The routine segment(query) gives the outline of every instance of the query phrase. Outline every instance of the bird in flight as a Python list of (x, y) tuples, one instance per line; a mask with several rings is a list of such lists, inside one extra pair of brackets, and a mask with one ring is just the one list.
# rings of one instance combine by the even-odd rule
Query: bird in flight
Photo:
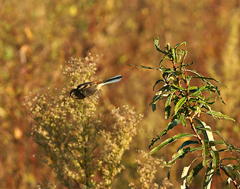
[(119, 82), (122, 78), (121, 74), (116, 76), (112, 77), (108, 79), (101, 81), (96, 81), (83, 83), (77, 86), (77, 88), (72, 89), (70, 92), (70, 97), (77, 99), (83, 99), (92, 95), (96, 93), (102, 86), (113, 83)]

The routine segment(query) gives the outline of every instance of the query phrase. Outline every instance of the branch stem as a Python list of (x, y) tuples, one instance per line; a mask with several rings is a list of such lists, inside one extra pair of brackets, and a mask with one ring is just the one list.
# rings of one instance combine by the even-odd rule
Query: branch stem
[(191, 128), (197, 137), (197, 138), (202, 145), (202, 140), (199, 134), (198, 134), (193, 122), (193, 120), (190, 116), (189, 120), (191, 127)]
[(236, 180), (233, 179), (223, 167), (221, 167), (221, 168), (226, 175), (230, 178), (231, 178), (231, 180), (233, 184), (235, 187), (235, 188), (239, 189), (240, 188)]

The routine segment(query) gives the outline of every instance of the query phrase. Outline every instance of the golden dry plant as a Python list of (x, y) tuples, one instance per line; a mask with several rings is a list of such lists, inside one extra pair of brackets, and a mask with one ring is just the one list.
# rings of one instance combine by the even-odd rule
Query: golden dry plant
[(124, 152), (129, 149), (129, 145), (137, 131), (136, 127), (141, 120), (142, 116), (136, 113), (133, 109), (126, 105), (119, 108), (114, 108), (107, 114), (101, 115), (98, 111), (98, 94), (83, 100), (79, 100), (69, 97), (70, 88), (75, 86), (80, 83), (93, 80), (93, 76), (96, 70), (95, 56), (89, 55), (84, 59), (71, 59), (64, 70), (64, 74), (67, 78), (66, 87), (38, 94), (34, 98), (30, 98), (27, 104), (35, 121), (35, 125), (32, 133), (35, 141), (42, 147), (48, 164), (55, 172), (59, 181), (64, 184), (67, 188), (88, 188), (86, 189), (95, 188), (103, 189), (110, 188), (116, 175), (120, 173), (124, 167), (121, 162)]
[[(228, 106), (223, 106), (222, 108), (224, 113), (233, 115), (231, 116), (236, 119), (238, 126), (240, 121), (240, 109), (239, 111), (240, 100), (239, 96), (240, 90), (239, 82), (240, 78), (240, 48), (240, 9), (233, 9), (229, 17), (230, 22), (229, 23), (229, 27), (227, 40), (221, 57), (222, 65), (210, 58), (208, 65), (208, 72), (219, 80), (223, 81), (222, 84), (221, 91), (223, 99), (228, 102)], [(220, 122), (216, 124), (222, 129), (227, 127), (227, 129), (232, 130), (232, 124), (225, 124)], [(239, 132), (239, 127), (233, 127), (235, 133)], [(230, 137), (230, 133), (226, 133), (226, 137)]]
[(158, 158), (151, 156), (150, 154), (143, 151), (140, 151), (138, 155), (140, 157), (137, 161), (138, 166), (137, 167), (137, 173), (139, 177), (139, 178), (135, 180), (135, 182), (130, 183), (129, 186), (132, 189), (139, 189), (137, 188), (146, 189), (163, 189), (172, 188), (173, 185), (170, 182), (167, 177), (160, 179), (162, 175), (162, 174), (159, 173), (162, 172), (164, 167), (164, 161)]

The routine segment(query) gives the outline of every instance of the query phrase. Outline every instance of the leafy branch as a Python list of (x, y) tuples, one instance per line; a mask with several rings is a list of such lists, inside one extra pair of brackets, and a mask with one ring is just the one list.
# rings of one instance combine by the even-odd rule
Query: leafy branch
[[(222, 154), (224, 152), (240, 152), (238, 148), (226, 142), (221, 135), (219, 131), (215, 131), (212, 126), (207, 125), (202, 119), (202, 115), (207, 115), (215, 119), (225, 119), (233, 121), (235, 120), (227, 115), (212, 109), (212, 105), (218, 100), (225, 104), (220, 94), (220, 91), (216, 85), (219, 81), (213, 78), (204, 76), (197, 72), (188, 68), (188, 67), (194, 63), (185, 63), (187, 51), (182, 48), (187, 42), (180, 43), (172, 47), (168, 44), (162, 50), (159, 44), (159, 40), (155, 38), (154, 43), (155, 47), (158, 52), (163, 55), (157, 67), (143, 66), (139, 66), (145, 69), (151, 69), (159, 71), (161, 76), (153, 85), (153, 89), (155, 93), (152, 99), (151, 106), (153, 111), (155, 111), (157, 107), (157, 103), (161, 100), (165, 101), (164, 109), (165, 117), (169, 122), (167, 126), (157, 137), (153, 138), (149, 146), (150, 150), (150, 154), (154, 154), (168, 145), (183, 138), (187, 138), (179, 147), (176, 152), (166, 164), (167, 166), (171, 166), (180, 159), (185, 157), (188, 154), (201, 151), (201, 156), (197, 156), (188, 166), (184, 167), (182, 174), (183, 182), (181, 188), (189, 188), (192, 182), (193, 178), (197, 176), (201, 170), (204, 170), (204, 176), (202, 188), (206, 189), (211, 187), (212, 179), (214, 175), (225, 174), (229, 181), (237, 188), (239, 188), (240, 182), (240, 164), (236, 157), (229, 157), (227, 164)], [(179, 125), (191, 128), (192, 133), (179, 133), (172, 137), (169, 137), (159, 144), (155, 144), (161, 140), (163, 136), (168, 134), (168, 131), (173, 129)], [(215, 140), (214, 136), (220, 138), (220, 140)]]

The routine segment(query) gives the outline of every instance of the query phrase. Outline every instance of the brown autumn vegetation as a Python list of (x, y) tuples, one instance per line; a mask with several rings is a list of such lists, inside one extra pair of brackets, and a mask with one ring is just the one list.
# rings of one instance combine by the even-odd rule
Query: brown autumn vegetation
[[(162, 45), (168, 42), (174, 44), (186, 40), (189, 53), (188, 59), (196, 62), (194, 69), (206, 75), (213, 76), (222, 81), (220, 88), (227, 105), (219, 105), (218, 109), (236, 119), (236, 123), (216, 121), (216, 125), (230, 142), (236, 144), (239, 138), (240, 104), (240, 88), (239, 84), (240, 58), (240, 9), (238, 0), (202, 1), (191, 0), (181, 1), (127, 0), (80, 0), (44, 1), (26, 0), (22, 2), (15, 0), (0, 0), (0, 141), (0, 188), (21, 189), (42, 187), (43, 188), (65, 188), (56, 178), (53, 171), (48, 167), (41, 149), (33, 140), (32, 131), (34, 124), (28, 110), (25, 105), (27, 96), (31, 94), (45, 94), (47, 88), (55, 88), (70, 87), (63, 81), (62, 68), (71, 57), (85, 57), (90, 52), (101, 55), (94, 78), (102, 79), (119, 74), (123, 74), (123, 80), (117, 84), (107, 87), (100, 93), (97, 111), (107, 117), (115, 107), (121, 107), (126, 104), (134, 108), (136, 112), (145, 115), (137, 127), (137, 132), (130, 144), (130, 149), (125, 152), (122, 158), (122, 163), (125, 168), (114, 179), (112, 188), (129, 188), (129, 184), (144, 188), (144, 184), (157, 181), (160, 188), (167, 174), (162, 169), (154, 181), (149, 177), (137, 174), (144, 170), (144, 162), (151, 164), (153, 171), (158, 165), (160, 160), (146, 159), (147, 155), (142, 155), (145, 161), (140, 161), (138, 150), (148, 151), (147, 147), (152, 138), (162, 129), (165, 123), (161, 111), (152, 112), (149, 105), (152, 95), (152, 86), (157, 76), (154, 72), (143, 70), (130, 66), (130, 64), (145, 65), (154, 65), (159, 59), (152, 42), (154, 37), (159, 36)], [(180, 185), (179, 174), (185, 162), (180, 162), (172, 171), (171, 183), (178, 189)], [(169, 158), (168, 152), (172, 152), (176, 149), (174, 145), (158, 154), (158, 158)], [(221, 186), (221, 179), (217, 178), (213, 180), (215, 188)], [(198, 186), (197, 179), (194, 186)]]

